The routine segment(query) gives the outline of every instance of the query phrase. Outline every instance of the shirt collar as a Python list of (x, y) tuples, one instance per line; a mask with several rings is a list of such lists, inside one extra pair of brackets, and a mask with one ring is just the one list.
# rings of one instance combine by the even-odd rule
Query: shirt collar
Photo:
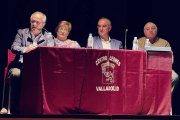
[(156, 42), (156, 41), (160, 38), (156, 37), (153, 39), (149, 39), (150, 43), (152, 44)]
[(111, 40), (110, 36), (108, 40), (109, 41), (106, 41), (102, 38), (100, 36), (100, 39), (104, 42), (110, 42)]
[(29, 35), (28, 36), (33, 39), (37, 38), (38, 36), (39, 38), (44, 34), (42, 32), (38, 35), (35, 37), (35, 35), (31, 32), (33, 31), (29, 30)]

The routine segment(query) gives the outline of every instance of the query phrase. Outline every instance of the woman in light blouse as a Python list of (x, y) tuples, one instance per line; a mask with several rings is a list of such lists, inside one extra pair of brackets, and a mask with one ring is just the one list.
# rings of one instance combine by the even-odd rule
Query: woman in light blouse
[(63, 20), (64, 21), (60, 21), (57, 26), (55, 30), (57, 37), (56, 35), (55, 42), (55, 46), (59, 47), (68, 48), (79, 48), (80, 46), (78, 42), (70, 39), (68, 39), (68, 36), (72, 28), (72, 26), (70, 22)]

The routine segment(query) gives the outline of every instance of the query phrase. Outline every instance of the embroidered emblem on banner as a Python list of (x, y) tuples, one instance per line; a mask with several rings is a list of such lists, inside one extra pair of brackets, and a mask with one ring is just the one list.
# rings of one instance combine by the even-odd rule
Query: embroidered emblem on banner
[(111, 63), (108, 61), (106, 62), (101, 64), (102, 74), (102, 83), (105, 84), (113, 84), (115, 82), (114, 79), (114, 70), (115, 64)]
[(117, 57), (111, 56), (108, 58), (107, 56), (103, 56), (99, 58), (96, 61), (96, 66), (101, 66), (102, 76), (102, 84), (107, 85), (105, 86), (96, 86), (96, 91), (119, 91), (119, 86), (115, 86), (113, 85), (116, 81), (114, 77), (114, 70), (117, 65), (119, 67), (120, 66), (120, 62), (119, 59), (115, 58)]

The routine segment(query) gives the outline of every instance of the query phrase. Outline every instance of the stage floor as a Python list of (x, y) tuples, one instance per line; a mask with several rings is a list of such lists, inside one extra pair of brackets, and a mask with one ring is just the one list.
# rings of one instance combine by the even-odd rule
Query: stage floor
[(149, 116), (133, 115), (114, 115), (110, 116), (102, 115), (78, 115), (80, 114), (76, 115), (22, 115), (6, 114), (1, 114), (0, 116), (0, 120), (45, 120), (43, 119), (48, 120), (98, 120), (96, 119), (101, 120), (132, 120), (130, 119), (137, 120), (147, 120), (145, 119), (152, 120), (158, 120), (156, 119), (164, 120), (168, 119), (179, 120), (180, 118), (180, 116)]

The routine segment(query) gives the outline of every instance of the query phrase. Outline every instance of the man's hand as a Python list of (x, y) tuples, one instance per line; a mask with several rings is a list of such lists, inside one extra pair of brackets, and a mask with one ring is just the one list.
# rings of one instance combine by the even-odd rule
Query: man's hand
[(37, 44), (31, 44), (24, 49), (24, 53), (28, 53), (33, 50), (37, 48), (38, 47)]

